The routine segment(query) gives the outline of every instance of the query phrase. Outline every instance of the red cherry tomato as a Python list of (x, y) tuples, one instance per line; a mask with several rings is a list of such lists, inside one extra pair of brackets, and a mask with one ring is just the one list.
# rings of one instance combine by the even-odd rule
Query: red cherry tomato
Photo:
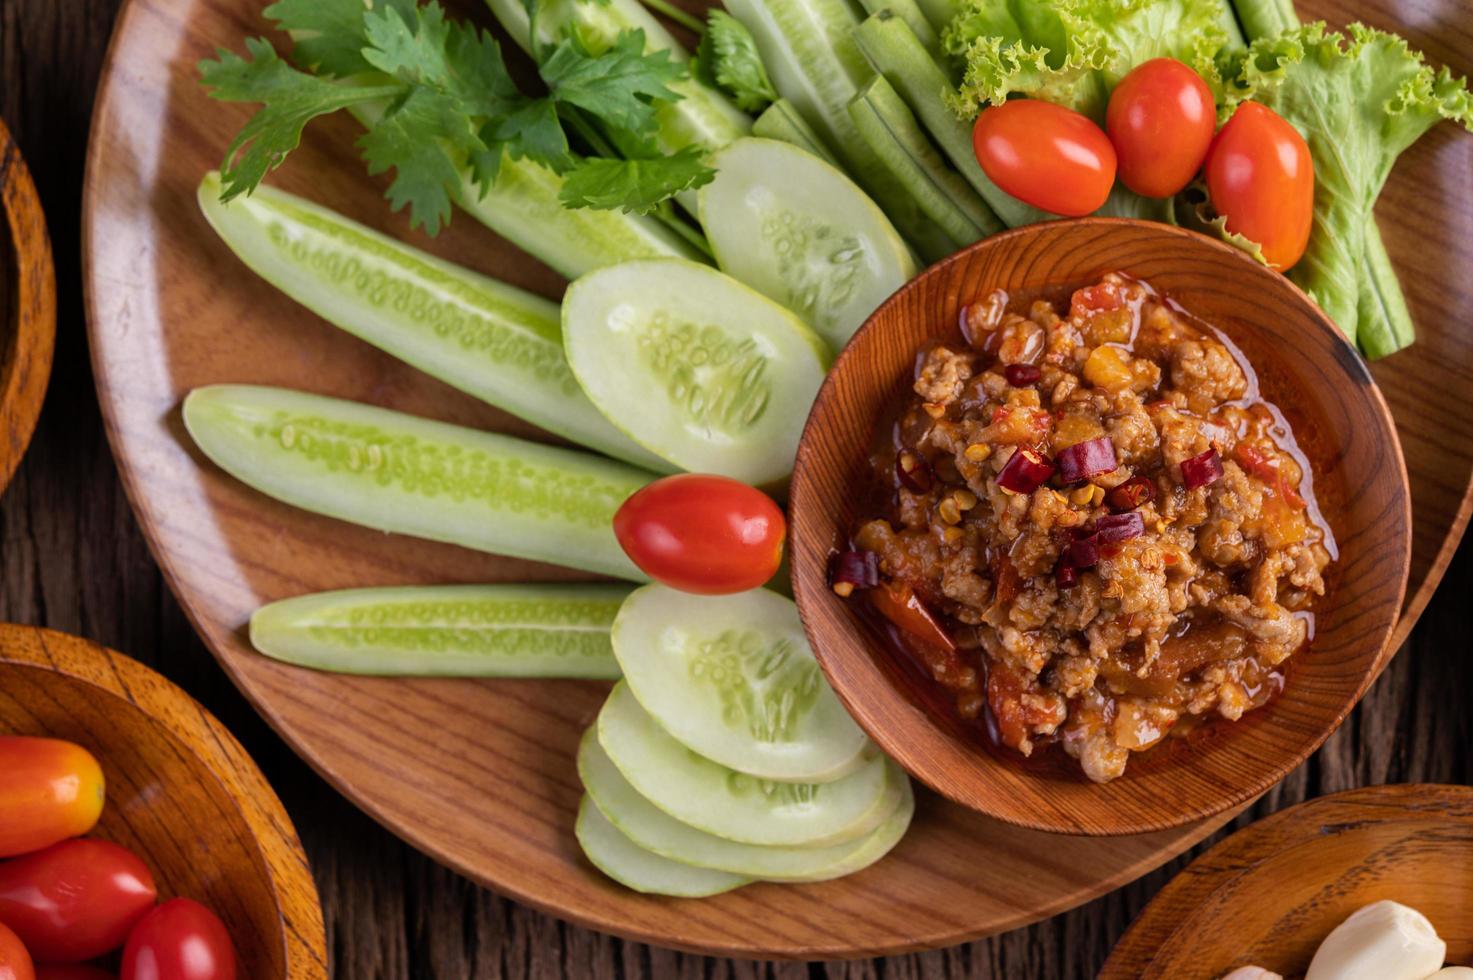
[(612, 527), (622, 547), (636, 565), (656, 580), (679, 590), (701, 594), (728, 594), (760, 587), (772, 578), (779, 566), (786, 528), (783, 513), (769, 496), (746, 484), (721, 476), (682, 474), (659, 479), (628, 498), (615, 515)]
[(974, 151), (983, 170), (1001, 189), (1024, 202), (1054, 214), (1077, 217), (1091, 213), (1104, 204), (1114, 182), (1117, 166), (1116, 153), (1106, 135), (1094, 122), (1077, 112), (1042, 100), (1018, 99), (984, 110), (975, 123), (973, 134)]
[(44, 964), (36, 966), (36, 980), (116, 980), (115, 976), (99, 968), (82, 964)]
[(3, 858), (31, 852), (91, 831), (101, 814), (104, 798), (104, 776), (95, 758), (80, 746), (59, 740), (19, 736), (0, 736), (0, 854)]
[(1126, 75), (1111, 94), (1106, 117), (1106, 131), (1117, 154), (1119, 179), (1131, 190), (1145, 197), (1162, 198), (1177, 194), (1196, 176), (1206, 157), (1216, 129), (1216, 108), (1211, 90), (1193, 69), (1174, 58), (1158, 58), (1142, 63)]
[(0, 923), (0, 980), (35, 980), (35, 974), (32, 960), (25, 947), (15, 933)]
[(1259, 244), (1270, 266), (1285, 271), (1297, 262), (1305, 250), (1313, 222), (1314, 164), (1306, 141), (1292, 125), (1264, 105), (1249, 101), (1241, 104), (1213, 142), (1206, 161), (1206, 178), (1213, 206), (1226, 220), (1226, 228)]
[(188, 899), (176, 898), (162, 904), (150, 912), (137, 924), (128, 938), (122, 958), (121, 980), (234, 980), (236, 974), (235, 953), (226, 929), (217, 916), (203, 905)]
[(155, 883), (146, 865), (127, 849), (102, 840), (73, 839), (27, 856), (0, 864), (0, 921), (15, 931), (37, 961), (78, 962), (94, 958), (121, 947), (133, 926), (154, 906), (157, 895)]

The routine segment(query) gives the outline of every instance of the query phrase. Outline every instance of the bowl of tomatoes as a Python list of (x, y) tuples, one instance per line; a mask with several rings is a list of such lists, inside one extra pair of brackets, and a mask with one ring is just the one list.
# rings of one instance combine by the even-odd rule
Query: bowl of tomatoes
[(168, 680), (129, 658), (83, 639), (30, 627), (3, 625), (0, 629), (0, 980), (235, 980), (239, 978), (326, 978), (325, 933), (316, 889), (297, 835), (279, 800), (242, 747), (211, 714)]

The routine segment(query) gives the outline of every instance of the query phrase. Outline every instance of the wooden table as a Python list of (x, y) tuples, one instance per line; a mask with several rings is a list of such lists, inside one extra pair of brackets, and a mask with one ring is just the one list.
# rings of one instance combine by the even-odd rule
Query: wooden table
[[(1146, 902), (1192, 855), (1185, 856), (1118, 892), (1036, 926), (953, 949), (898, 958), (817, 966), (719, 961), (636, 945), (571, 927), (481, 890), (408, 848), (357, 811), (306, 768), (251, 710), (202, 646), (165, 587), (123, 497), (106, 442), (91, 379), (82, 310), (79, 241), (81, 179), (94, 86), (119, 0), (0, 0), (0, 114), (9, 122), (30, 164), (47, 210), (56, 255), (59, 313), (55, 375), (30, 454), (0, 504), (0, 619), (47, 626), (96, 638), (153, 666), (186, 688), (224, 721), (254, 755), (292, 813), (314, 866), (326, 913), (334, 972), (346, 980), (595, 977), (959, 978), (1092, 977), (1121, 933)], [(1411, 640), (1350, 720), (1320, 751), (1237, 823), (1319, 794), (1370, 784), (1417, 781), (1473, 783), (1473, 604), (1473, 547), (1463, 546)]]

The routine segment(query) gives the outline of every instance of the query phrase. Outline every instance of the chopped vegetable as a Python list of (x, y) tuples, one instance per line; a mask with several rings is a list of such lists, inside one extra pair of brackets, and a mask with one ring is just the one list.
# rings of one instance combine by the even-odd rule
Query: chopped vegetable
[(1198, 455), (1182, 461), (1180, 467), (1185, 488), (1189, 490), (1212, 484), (1223, 476), (1223, 468), (1220, 457), (1215, 449), (1210, 449)]
[(1007, 365), (1004, 370), (1004, 376), (1010, 386), (1017, 387), (1029, 387), (1037, 384), (1041, 377), (1041, 370), (1037, 365), (1016, 363)]
[(586, 794), (580, 802), (575, 828), (575, 834), (584, 853), (599, 870), (621, 884), (641, 893), (690, 898), (708, 897), (730, 891), (749, 883), (751, 878), (714, 870), (696, 867), (660, 856), (637, 845), (613, 825)]
[(831, 559), (829, 577), (831, 587), (841, 595), (848, 596), (856, 589), (868, 589), (878, 587), (880, 580), (877, 554), (869, 551), (846, 551), (835, 554)]
[(254, 612), (249, 626), (252, 645), (260, 652), (280, 661), (320, 670), (382, 676), (499, 677), (569, 677), (589, 679), (616, 679), (622, 674), (613, 655), (610, 632), (615, 615), (630, 591), (629, 586), (582, 583), (549, 585), (478, 585), (366, 588), (305, 595), (268, 604)]
[(1105, 499), (1111, 508), (1117, 511), (1127, 511), (1143, 506), (1155, 499), (1157, 492), (1155, 484), (1149, 477), (1138, 475), (1126, 481), (1108, 492)]
[(897, 454), (896, 465), (896, 475), (903, 486), (912, 492), (923, 493), (930, 490), (934, 482), (934, 475), (930, 466), (923, 456), (908, 451), (903, 451)]
[(1144, 533), (1144, 521), (1140, 513), (1133, 511), (1102, 516), (1095, 522), (1095, 532), (1101, 544), (1109, 544), (1129, 540)]
[(784, 142), (802, 149), (838, 168), (839, 163), (813, 128), (808, 124), (790, 101), (784, 98), (778, 98), (753, 123), (752, 134), (757, 137)]
[(1104, 132), (1086, 116), (1059, 105), (1039, 99), (1018, 99), (984, 109), (977, 118), (973, 130), (974, 149), (980, 166), (997, 186), (1027, 204), (1057, 215), (1078, 216), (1092, 213), (1104, 205), (1114, 185), (1117, 166), (1115, 150)]
[(1011, 493), (1028, 494), (1044, 484), (1055, 473), (1055, 464), (1036, 451), (1028, 448), (1018, 448), (1006, 462), (997, 477), (998, 486)]
[(1112, 440), (1107, 435), (1083, 441), (1058, 450), (1054, 460), (1060, 479), (1066, 483), (1074, 483), (1113, 471), (1119, 466)]
[(955, 652), (957, 644), (936, 617), (908, 584), (896, 582), (869, 591), (869, 597), (876, 610), (889, 621), (912, 638), (944, 651)]

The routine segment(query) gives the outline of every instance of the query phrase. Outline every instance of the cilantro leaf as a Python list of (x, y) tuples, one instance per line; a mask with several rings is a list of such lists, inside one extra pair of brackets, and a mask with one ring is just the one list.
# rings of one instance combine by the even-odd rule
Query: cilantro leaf
[(558, 117), (556, 105), (551, 99), (543, 98), (529, 101), (519, 110), (488, 126), (482, 137), (488, 146), (503, 146), (513, 158), (529, 158), (560, 174), (574, 164), (567, 138)]
[(670, 155), (649, 159), (619, 160), (604, 158), (589, 158), (567, 173), (559, 197), (566, 207), (619, 211), (648, 214), (674, 194), (706, 184), (714, 178), (716, 172), (705, 164), (703, 151), (698, 147), (692, 146)]
[(361, 53), (367, 64), (408, 83), (429, 88), (454, 100), (466, 115), (494, 117), (513, 111), (524, 99), (507, 72), (497, 41), (468, 23), (448, 22), (439, 4), (430, 4), (406, 14), (391, 7), (362, 15), (368, 43)]
[(393, 97), (402, 93), (402, 85), (343, 85), (297, 70), (279, 58), (271, 44), (261, 37), (246, 40), (248, 59), (223, 50), (217, 51), (217, 60), (201, 60), (198, 68), (211, 97), (224, 101), (261, 103), (263, 107), (254, 114), (228, 147), (221, 168), (223, 183), (222, 200), (229, 200), (256, 187), (270, 169), (278, 167), (288, 153), (299, 145), (304, 126), (313, 119), (363, 101)]
[(681, 96), (667, 88), (668, 84), (688, 77), (686, 65), (671, 60), (669, 49), (645, 53), (646, 39), (643, 30), (623, 31), (610, 48), (598, 55), (591, 54), (574, 36), (561, 40), (541, 64), (539, 70), (554, 99), (582, 108), (614, 128), (638, 133), (647, 132), (655, 126), (653, 101), (675, 101)]
[(709, 12), (707, 25), (699, 44), (696, 61), (703, 80), (714, 84), (731, 96), (738, 107), (747, 112), (758, 112), (777, 99), (777, 94), (761, 60), (754, 38), (746, 28), (732, 16), (716, 7)]
[(369, 71), (371, 67), (361, 53), (367, 42), (364, 21), (365, 12), (394, 9), (411, 17), (416, 6), (416, 0), (328, 0), (278, 0), (263, 10), (264, 15), (275, 22), (278, 29), (292, 34), (295, 41), (292, 58), (299, 65), (325, 75), (343, 77)]
[(460, 160), (485, 149), (479, 137), (451, 99), (427, 89), (418, 87), (381, 117), (358, 141), (371, 175), (396, 170), (387, 195), (394, 210), (410, 205), (412, 227), (422, 225), (430, 235), (438, 234), (439, 227), (449, 219), (451, 201), (459, 198), (462, 181)]

